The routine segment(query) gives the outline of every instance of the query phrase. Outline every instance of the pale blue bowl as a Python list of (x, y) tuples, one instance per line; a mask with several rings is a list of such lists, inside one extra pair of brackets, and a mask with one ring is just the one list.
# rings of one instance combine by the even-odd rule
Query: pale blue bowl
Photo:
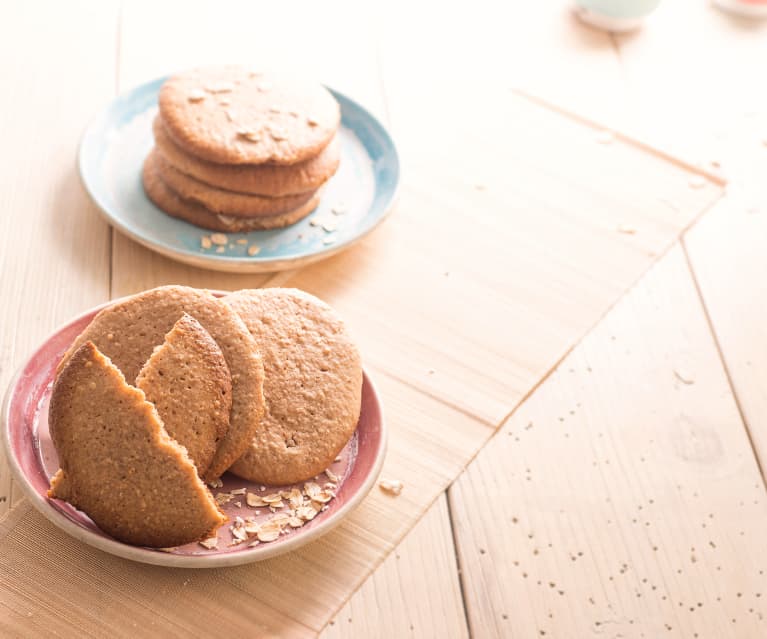
[[(213, 249), (201, 249), (201, 237), (212, 232), (163, 214), (146, 196), (141, 181), (142, 164), (154, 143), (151, 128), (152, 121), (156, 113), (159, 88), (166, 78), (160, 78), (135, 88), (118, 97), (93, 120), (82, 138), (79, 154), (80, 173), (85, 187), (108, 221), (125, 234), (141, 244), (170, 258), (204, 268), (243, 273), (274, 271), (300, 266), (332, 255), (356, 242), (378, 225), (391, 210), (395, 202), (400, 176), (400, 164), (393, 140), (380, 122), (361, 106), (349, 98), (331, 89), (341, 108), (341, 126), (339, 131), (342, 153), (338, 172), (325, 186), (320, 204), (310, 216), (285, 229), (244, 233), (228, 233), (229, 243), (223, 253), (215, 253)], [(338, 229), (330, 233), (310, 223), (315, 218), (335, 221)], [(261, 251), (253, 257), (246, 253), (249, 244), (259, 245)], [(344, 208), (344, 215), (333, 215), (332, 208)], [(245, 238), (248, 244), (237, 244), (239, 238)]]

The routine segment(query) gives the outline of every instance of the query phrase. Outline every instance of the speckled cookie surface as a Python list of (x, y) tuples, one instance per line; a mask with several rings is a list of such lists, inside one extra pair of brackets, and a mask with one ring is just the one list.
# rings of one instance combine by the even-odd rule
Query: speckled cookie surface
[(184, 200), (169, 187), (165, 183), (159, 176), (154, 165), (154, 155), (149, 155), (145, 161), (142, 175), (145, 192), (156, 206), (169, 215), (206, 229), (224, 232), (243, 232), (282, 228), (297, 222), (311, 213), (319, 204), (319, 197), (315, 196), (297, 209), (280, 215), (247, 217), (217, 214), (196, 203)]
[(174, 191), (183, 199), (203, 206), (213, 213), (241, 217), (271, 216), (283, 214), (294, 210), (305, 204), (314, 196), (315, 192), (310, 192), (276, 198), (245, 194), (216, 188), (188, 176), (174, 168), (160, 153), (155, 150), (149, 155), (152, 159), (147, 161), (154, 165), (158, 175), (168, 187)]
[(231, 376), (223, 354), (215, 341), (199, 322), (188, 314), (184, 314), (165, 337), (164, 343), (156, 347), (136, 378), (136, 384), (156, 408), (170, 437), (185, 447), (200, 476), (204, 476), (209, 467), (219, 443), (228, 431), (232, 400)]
[(336, 132), (340, 121), (340, 107), (329, 92), (321, 85), (282, 74), (258, 72), (235, 66), (195, 69), (172, 76), (162, 85), (159, 96), (159, 111), (170, 137), (185, 151), (205, 160), (227, 164), (293, 164), (317, 155), (329, 142)]
[(206, 480), (218, 477), (241, 455), (258, 429), (264, 405), (263, 390), (264, 371), (258, 347), (242, 321), (230, 307), (206, 291), (180, 286), (165, 286), (146, 291), (120, 301), (100, 311), (63, 357), (59, 370), (82, 344), (90, 340), (121, 370), (129, 382), (133, 382), (155, 347), (163, 343), (166, 335), (185, 312), (191, 315), (206, 329), (222, 351), (231, 375), (232, 385), (232, 406), (228, 433), (220, 442), (206, 474)]
[(307, 293), (294, 289), (268, 288), (234, 292), (223, 299), (241, 316), (262, 351), (266, 375), (264, 389), (266, 407), (262, 424), (244, 455), (233, 464), (230, 471), (248, 480), (280, 485), (309, 479), (329, 466), (353, 434), (360, 415), (362, 376), (360, 356), (342, 321), (328, 305)]
[(314, 191), (334, 175), (339, 165), (341, 154), (340, 142), (337, 136), (317, 155), (302, 162), (290, 165), (257, 164), (227, 165), (205, 161), (187, 153), (171, 140), (160, 118), (154, 119), (153, 128), (156, 148), (169, 163), (183, 173), (214, 187), (244, 193), (273, 197), (281, 197)]
[(49, 415), (49, 423), (59, 457), (61, 467), (52, 480), (49, 497), (65, 500), (84, 512), (105, 532), (126, 543), (154, 547), (171, 547), (210, 537), (226, 520), (197, 474), (196, 469), (185, 450), (168, 436), (154, 407), (146, 401), (143, 392), (127, 384), (121, 372), (90, 342), (85, 342), (72, 356), (53, 386)]

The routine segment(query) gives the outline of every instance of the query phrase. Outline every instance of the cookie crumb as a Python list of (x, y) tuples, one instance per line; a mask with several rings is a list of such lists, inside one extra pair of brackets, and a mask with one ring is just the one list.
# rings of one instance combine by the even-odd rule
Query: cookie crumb
[(218, 548), (218, 541), (219, 541), (217, 536), (215, 536), (199, 541), (198, 543), (205, 548), (210, 550)]
[(632, 225), (623, 223), (625, 224), (620, 224), (617, 228), (618, 232), (625, 234), (632, 235), (637, 233), (638, 229)]
[(210, 249), (212, 245), (211, 238), (208, 236), (202, 236), (200, 240), (201, 248), (206, 249)]
[(247, 250), (247, 252), (249, 256), (253, 256), (257, 255), (260, 251), (261, 250), (259, 246), (254, 244), (255, 245), (250, 245)]
[(403, 482), (399, 480), (387, 479), (383, 479), (379, 481), (379, 488), (384, 492), (391, 495), (395, 496), (399, 496), (403, 490), (404, 486)]
[(704, 176), (698, 175), (694, 175), (690, 177), (688, 184), (692, 188), (699, 189), (706, 185), (707, 181)]
[(605, 144), (603, 145), (611, 144), (615, 138), (614, 133), (608, 130), (602, 130), (597, 133), (595, 137), (596, 141), (600, 144)]

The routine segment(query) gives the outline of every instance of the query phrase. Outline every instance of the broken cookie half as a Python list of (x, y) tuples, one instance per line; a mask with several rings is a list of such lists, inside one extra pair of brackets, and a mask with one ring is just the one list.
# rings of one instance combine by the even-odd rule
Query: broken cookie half
[(170, 438), (158, 413), (142, 391), (129, 385), (120, 371), (88, 340), (75, 351), (58, 377), (53, 387), (49, 416), (51, 435), (59, 456), (60, 469), (52, 479), (48, 497), (63, 499), (85, 513), (105, 532), (125, 543), (154, 547), (172, 547), (211, 537), (226, 519), (198, 475), (196, 467), (183, 447)]
[(162, 420), (168, 435), (185, 447), (201, 478), (207, 472), (219, 443), (227, 433), (232, 402), (232, 388), (230, 372), (220, 348), (203, 326), (185, 312), (165, 337), (164, 343), (156, 347), (136, 379), (136, 386), (144, 392), (147, 400), (154, 405)]

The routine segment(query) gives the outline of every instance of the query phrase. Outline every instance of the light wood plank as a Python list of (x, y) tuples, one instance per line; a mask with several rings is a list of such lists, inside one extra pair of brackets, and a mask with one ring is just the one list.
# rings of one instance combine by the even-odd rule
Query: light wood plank
[(767, 210), (767, 198), (762, 209), (753, 209), (753, 202), (730, 198), (705, 217), (684, 239), (695, 274), (741, 408), (763, 469), (767, 466), (767, 391), (767, 359), (764, 355), (767, 338)]
[[(498, 423), (513, 406), (675, 239), (678, 233), (721, 193), (719, 187), (710, 183), (698, 190), (689, 187), (690, 173), (616, 138), (614, 144), (599, 145), (595, 129), (515, 95), (508, 95), (500, 112), (491, 111), (480, 131), (457, 127), (447, 141), (431, 150), (411, 150), (398, 210), (376, 233), (356, 247), (288, 278), (284, 284), (305, 289), (332, 303), (350, 323), (368, 361), (421, 390), (492, 423)], [(395, 126), (404, 116), (403, 104), (426, 102), (427, 96), (396, 92), (387, 78)]]
[(764, 573), (767, 557), (762, 541), (767, 533), (767, 500), (760, 476), (683, 253), (678, 246), (642, 280), (574, 350), (526, 403), (514, 414), (452, 487), (450, 496), (471, 630), (476, 636), (565, 637), (598, 635), (634, 637), (755, 637), (764, 635)]
[[(225, 7), (213, 1), (190, 4), (179, 0), (160, 3), (143, 1), (126, 3), (122, 12), (119, 86), (123, 90), (163, 75), (201, 65), (241, 63), (302, 72), (318, 79), (358, 100), (380, 117), (386, 116), (374, 40), (371, 35), (370, 18), (359, 3), (337, 2), (329, 4), (303, 3), (298, 7), (284, 3), (228, 2)], [(261, 286), (270, 278), (263, 274), (225, 274), (193, 268), (156, 255), (115, 231), (113, 265), (113, 296), (127, 295), (154, 286), (171, 283), (229, 290)], [(183, 15), (183, 27), (179, 28), (179, 15)], [(285, 25), (289, 25), (290, 37), (286, 37)], [(347, 28), (348, 21), (356, 25), (354, 29)], [(296, 21), (296, 12), (300, 13), (301, 19)]]
[(414, 637), (438, 637), (446, 639), (468, 637), (446, 497), (442, 494), (394, 551), (335, 616), (320, 635), (322, 639)]
[[(6, 389), (14, 372), (57, 325), (107, 298), (109, 285), (109, 236), (107, 227), (84, 192), (77, 173), (76, 158), (80, 135), (95, 111), (114, 94), (117, 10), (114, 3), (75, 2), (69, 4), (30, 2), (14, 6), (0, 23), (0, 81), (5, 89), (0, 118), (0, 133), (5, 151), (0, 172), (0, 263), (2, 302), (0, 309), (0, 388)], [(21, 496), (12, 484), (4, 456), (0, 454), (0, 515)]]

